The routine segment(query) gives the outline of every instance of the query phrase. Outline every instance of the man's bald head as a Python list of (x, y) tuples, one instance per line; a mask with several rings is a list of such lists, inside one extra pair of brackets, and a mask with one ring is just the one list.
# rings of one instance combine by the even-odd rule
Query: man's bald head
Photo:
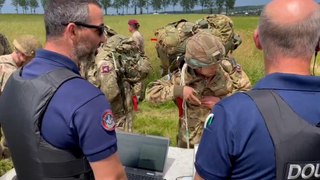
[(260, 18), (260, 23), (258, 29), (259, 39), (266, 58), (269, 60), (273, 60), (282, 57), (290, 57), (288, 58), (300, 57), (308, 59), (311, 59), (320, 37), (320, 11), (319, 6), (314, 0), (274, 0), (266, 6), (263, 11)]
[(272, 0), (271, 3), (266, 6), (264, 14), (269, 17), (274, 23), (283, 24), (292, 24), (301, 22), (310, 17), (314, 12), (318, 10), (318, 4), (313, 0)]

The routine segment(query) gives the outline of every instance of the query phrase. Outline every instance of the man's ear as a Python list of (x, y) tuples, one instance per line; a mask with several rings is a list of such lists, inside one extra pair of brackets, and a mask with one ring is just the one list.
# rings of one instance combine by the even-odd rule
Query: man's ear
[(75, 24), (73, 23), (69, 23), (66, 28), (65, 32), (68, 37), (72, 39), (76, 39), (74, 38), (76, 37), (78, 32), (77, 33), (77, 28)]
[(262, 50), (261, 41), (260, 43), (259, 33), (258, 29), (255, 29), (253, 36), (254, 42), (257, 49)]

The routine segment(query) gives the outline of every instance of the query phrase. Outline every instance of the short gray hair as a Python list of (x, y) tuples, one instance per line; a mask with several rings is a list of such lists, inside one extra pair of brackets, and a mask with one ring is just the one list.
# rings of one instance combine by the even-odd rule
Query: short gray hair
[(50, 0), (45, 9), (44, 19), (47, 39), (56, 37), (60, 37), (63, 33), (66, 26), (62, 24), (66, 24), (70, 22), (80, 22), (85, 23), (89, 20), (89, 15), (88, 4), (94, 4), (101, 8), (101, 5), (95, 0)]
[(260, 19), (259, 27), (258, 27), (261, 44), (264, 51), (266, 57), (271, 60), (279, 55), (287, 57), (298, 57), (307, 58), (312, 57), (320, 38), (320, 10), (318, 9), (313, 12), (310, 16), (299, 22), (291, 24), (283, 24), (275, 23), (268, 15), (265, 8), (262, 13)]

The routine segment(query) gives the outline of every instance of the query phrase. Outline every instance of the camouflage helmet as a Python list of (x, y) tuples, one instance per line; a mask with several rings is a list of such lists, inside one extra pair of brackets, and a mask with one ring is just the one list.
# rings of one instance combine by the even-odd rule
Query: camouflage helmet
[(218, 63), (222, 60), (225, 55), (225, 49), (220, 39), (211, 34), (204, 31), (200, 31), (189, 39), (186, 46), (185, 60), (188, 65), (192, 68), (196, 69), (197, 68), (201, 68), (206, 67), (217, 64)]
[(35, 56), (35, 51), (40, 48), (42, 48), (42, 46), (40, 42), (35, 36), (31, 35), (24, 35), (20, 36), (15, 39), (14, 38), (13, 44), (14, 48), (21, 52), (25, 55), (29, 57), (31, 57)]

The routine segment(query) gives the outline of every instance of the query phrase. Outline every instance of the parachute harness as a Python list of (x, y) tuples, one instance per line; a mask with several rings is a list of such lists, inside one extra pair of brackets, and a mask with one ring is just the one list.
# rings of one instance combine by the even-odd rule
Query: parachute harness
[[(190, 135), (188, 125), (187, 110), (187, 106), (186, 101), (187, 100), (183, 99), (183, 103), (182, 104), (184, 112), (183, 119), (184, 122), (186, 127), (186, 132), (185, 137), (187, 141), (187, 148), (190, 149)], [(189, 66), (185, 63), (182, 68), (181, 73), (181, 79), (180, 84), (181, 86), (185, 86), (186, 84), (185, 80), (187, 68)]]

